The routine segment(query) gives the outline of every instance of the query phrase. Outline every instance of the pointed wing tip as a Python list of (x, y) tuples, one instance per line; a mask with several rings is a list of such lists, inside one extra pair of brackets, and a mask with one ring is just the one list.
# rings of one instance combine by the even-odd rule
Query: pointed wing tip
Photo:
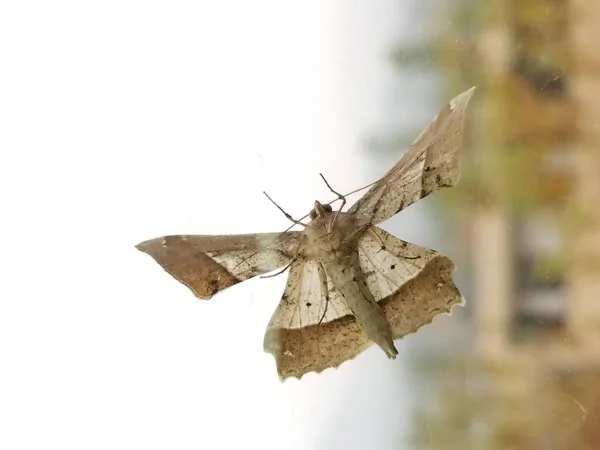
[(456, 104), (460, 102), (460, 103), (464, 103), (465, 105), (469, 102), (473, 95), (476, 89), (476, 86), (472, 86), (471, 88), (465, 91), (458, 95), (457, 96), (452, 103)]
[[(161, 250), (164, 250), (164, 237), (161, 238), (155, 238), (143, 241), (133, 246), (137, 249), (137, 250), (148, 255), (157, 263), (161, 266), (163, 270), (173, 277), (177, 281), (185, 286), (193, 293), (195, 297), (201, 300), (210, 300), (217, 292), (213, 292), (206, 289), (200, 291), (197, 286), (183, 279), (175, 273), (173, 271), (169, 266), (164, 264), (164, 255), (161, 254)], [(160, 243), (157, 245), (160, 240)]]
[(156, 240), (156, 237), (155, 239), (151, 239), (143, 241), (139, 243), (134, 246), (138, 251), (149, 254), (152, 246), (153, 244)]

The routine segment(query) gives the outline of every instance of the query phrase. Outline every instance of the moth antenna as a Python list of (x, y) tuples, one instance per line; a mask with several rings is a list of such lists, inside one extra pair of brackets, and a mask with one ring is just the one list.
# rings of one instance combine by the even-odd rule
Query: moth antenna
[[(379, 182), (382, 178), (379, 179), (371, 183), (360, 188), (354, 190), (346, 194), (346, 196), (348, 196), (361, 191), (370, 187)], [(337, 199), (331, 202), (329, 203), (332, 203), (337, 200)]]
[(274, 201), (266, 192), (267, 191), (263, 191), (263, 193), (280, 211), (284, 214), (286, 218), (294, 223), (294, 224), (304, 226), (302, 227), (307, 227), (308, 225), (300, 221), (295, 219)]
[[(381, 180), (379, 178), (378, 180), (360, 188), (354, 190), (346, 194), (344, 197), (348, 196), (370, 187)], [(271, 241), (271, 242), (266, 244), (264, 248), (268, 248), (282, 236), (289, 231), (290, 231), (293, 226), (292, 224), (276, 238)], [(238, 265), (242, 264), (259, 252), (254, 252), (254, 253), (245, 258), (241, 261), (240, 261)], [(306, 219), (309, 215), (309, 212), (299, 219), (299, 221)], [(330, 205), (336, 201), (340, 199), (339, 197), (326, 204)], [(309, 226), (307, 225), (302, 223), (303, 226)], [(270, 199), (273, 203), (275, 202)], [(336, 192), (332, 190), (334, 193)], [(280, 209), (278, 205), (279, 210)]]
[(345, 196), (342, 195), (333, 189), (328, 182), (322, 173), (319, 173), (320, 176), (325, 183), (329, 190), (336, 195), (337, 195), (339, 200), (345, 201)]
[(346, 203), (346, 198), (332, 188), (322, 173), (318, 173), (332, 193), (336, 194), (341, 201), (341, 203), (340, 207), (336, 212), (332, 221), (330, 225), (330, 230), (333, 226), (333, 225), (337, 220), (340, 213), (343, 209)]

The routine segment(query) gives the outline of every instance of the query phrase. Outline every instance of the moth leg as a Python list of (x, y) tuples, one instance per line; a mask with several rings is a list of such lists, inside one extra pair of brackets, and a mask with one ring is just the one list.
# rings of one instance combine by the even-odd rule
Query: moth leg
[(275, 277), (285, 272), (295, 261), (295, 259), (285, 266), (280, 270), (275, 273), (270, 275), (265, 275), (259, 277), (262, 279), (263, 279)]
[(319, 326), (324, 319), (327, 312), (328, 307), (330, 300), (330, 298), (327, 283), (327, 278), (325, 270), (322, 264), (320, 262), (318, 265), (318, 272), (321, 289), (321, 295), (325, 297), (325, 306), (322, 314), (318, 323)]
[(369, 227), (369, 228), (367, 231), (370, 235), (375, 237), (380, 243), (381, 246), (378, 252), (376, 253), (378, 253), (384, 249), (385, 248), (385, 244), (381, 236), (380, 236), (376, 233), (375, 232), (372, 227)]
[(318, 322), (317, 327), (317, 347), (318, 355), (322, 357), (322, 352), (320, 346), (320, 338), (321, 328), (320, 326), (326, 315), (328, 307), (330, 300), (328, 288), (327, 283), (327, 276), (324, 268), (322, 264), (318, 262), (317, 269), (319, 278), (320, 286), (320, 291), (321, 301), (324, 296), (325, 300), (325, 306), (322, 314)]
[(330, 229), (332, 228), (334, 223), (336, 222), (338, 217), (340, 213), (343, 209), (346, 203), (346, 198), (338, 192), (333, 189), (329, 184), (325, 177), (324, 177), (322, 173), (319, 174), (331, 192), (338, 196), (338, 200), (339, 198), (341, 200), (341, 204), (339, 209), (337, 210), (333, 219), (331, 222)]

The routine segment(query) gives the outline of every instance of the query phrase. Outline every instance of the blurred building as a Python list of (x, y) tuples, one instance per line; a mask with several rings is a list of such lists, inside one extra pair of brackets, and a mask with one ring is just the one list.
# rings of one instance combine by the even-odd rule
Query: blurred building
[[(452, 194), (457, 203), (471, 273), (472, 319), (475, 330), (471, 363), (464, 363), (461, 375), (465, 385), (451, 394), (447, 391), (446, 414), (438, 417), (442, 423), (458, 414), (455, 404), (470, 405), (465, 435), (457, 448), (600, 448), (600, 434), (596, 430), (600, 414), (600, 2), (585, 0), (494, 0), (451, 3), (455, 9), (451, 28), (438, 41), (443, 70), (448, 68), (451, 81), (463, 88), (475, 83), (478, 87), (467, 121), (468, 134), (463, 178)], [(495, 445), (466, 446), (482, 428), (496, 436)], [(454, 448), (446, 440), (440, 448)], [(448, 8), (444, 9), (443, 20), (447, 22)], [(451, 382), (441, 381), (446, 391)]]
[(479, 183), (483, 199), (466, 225), (471, 233), (470, 248), (476, 304), (475, 319), (478, 331), (477, 353), (486, 358), (496, 358), (534, 351), (537, 359), (559, 362), (567, 359), (568, 365), (600, 361), (600, 208), (600, 83), (600, 3), (583, 1), (526, 0), (496, 2), (493, 18), (483, 24), (473, 49), (479, 62), (480, 98), (473, 122), (477, 130), (471, 144), (476, 162), (471, 169), (483, 168)]

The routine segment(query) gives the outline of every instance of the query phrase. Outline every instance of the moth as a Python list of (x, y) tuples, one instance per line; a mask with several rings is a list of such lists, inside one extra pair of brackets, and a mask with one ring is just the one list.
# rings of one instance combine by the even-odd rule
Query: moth
[(268, 325), (264, 339), (264, 350), (274, 356), (280, 379), (299, 378), (311, 371), (318, 372), (354, 358), (372, 344), (378, 345), (389, 358), (394, 359), (398, 353), (394, 341), (430, 323), (439, 313), (450, 313), (452, 306), (464, 304), (464, 299), (451, 278), (455, 268), (451, 260), (435, 251), (403, 241), (377, 226), (415, 202), (440, 189), (453, 186), (458, 182), (460, 174), (459, 160), (466, 110), (474, 91), (474, 87), (457, 96), (440, 111), (395, 165), (345, 212), (345, 197), (336, 193), (341, 201), (339, 209), (315, 200), (309, 223), (295, 222), (304, 226), (304, 230), (273, 233), (230, 235), (170, 235), (147, 240), (138, 244), (136, 248), (152, 257), (163, 269), (188, 288), (200, 299), (207, 299), (236, 284), (261, 274), (289, 267), (289, 273), (283, 295)]

